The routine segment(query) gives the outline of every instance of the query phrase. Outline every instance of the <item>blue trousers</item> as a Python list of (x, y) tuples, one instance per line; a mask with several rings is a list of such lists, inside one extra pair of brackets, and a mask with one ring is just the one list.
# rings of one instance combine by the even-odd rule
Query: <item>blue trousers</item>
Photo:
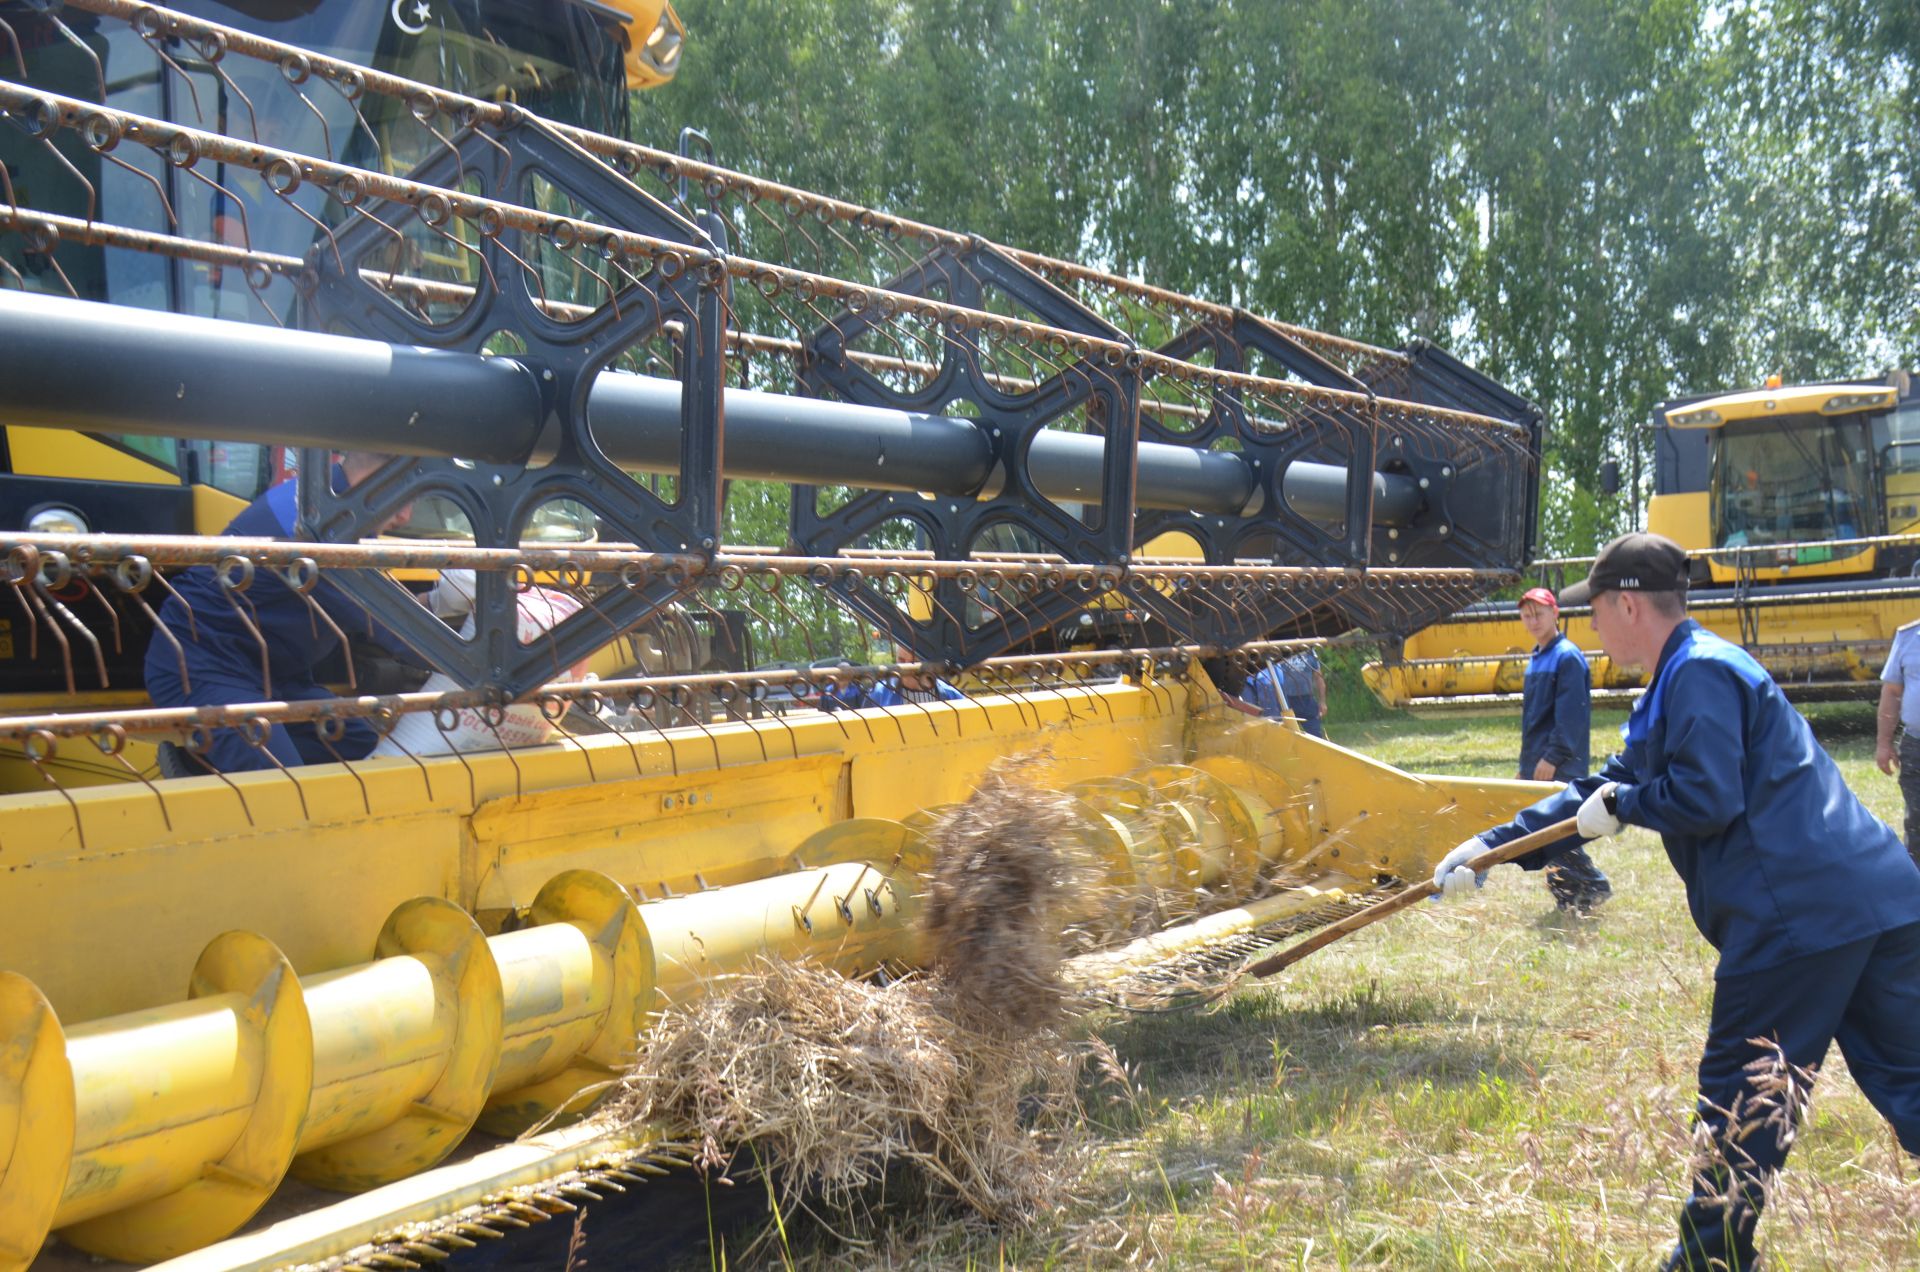
[(1667, 1270), (1750, 1269), (1756, 1260), (1754, 1232), (1769, 1177), (1784, 1163), (1791, 1143), (1792, 1122), (1765, 1126), (1766, 1102), (1746, 1066), (1769, 1055), (1750, 1039), (1774, 1039), (1790, 1064), (1810, 1069), (1820, 1064), (1835, 1041), (1863, 1093), (1892, 1126), (1902, 1148), (1920, 1155), (1920, 922), (1860, 941), (1755, 972), (1717, 979), (1709, 1029), (1699, 1068), (1699, 1121), (1713, 1135), (1714, 1158), (1696, 1173), (1692, 1195), (1680, 1216), (1680, 1241), (1664, 1265)]
[[(1583, 845), (1575, 845), (1554, 858), (1543, 870), (1547, 886), (1560, 909), (1586, 912), (1611, 898), (1612, 892), (1610, 883)], [(1571, 782), (1587, 775), (1584, 771), (1572, 763), (1555, 771), (1554, 781)], [(1517, 775), (1521, 780), (1533, 780), (1532, 766), (1523, 764)]]
[[(377, 743), (378, 735), (366, 720), (344, 720), (344, 730), (330, 749), (311, 722), (271, 726), (256, 748), (238, 728), (214, 729), (204, 759), (223, 773), (273, 769), (275, 758), (286, 767), (365, 758)], [(191, 658), (188, 687), (182, 685), (177, 661), (169, 648), (162, 656), (148, 656), (145, 667), (146, 686), (155, 706), (164, 707), (223, 705), (262, 701), (263, 695), (257, 661), (243, 671), (230, 669), (203, 655)], [(275, 699), (287, 701), (325, 699), (335, 695), (311, 679), (293, 681), (277, 676), (272, 687)]]

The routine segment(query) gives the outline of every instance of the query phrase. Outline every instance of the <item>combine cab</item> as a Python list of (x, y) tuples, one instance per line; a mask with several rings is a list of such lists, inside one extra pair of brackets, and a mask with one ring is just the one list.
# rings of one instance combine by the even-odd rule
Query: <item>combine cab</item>
[[(1871, 695), (1896, 628), (1920, 617), (1920, 534), (1920, 397), (1908, 372), (1881, 380), (1764, 388), (1663, 404), (1655, 418), (1655, 492), (1647, 508), (1646, 526), (1689, 549), (1693, 572), (1689, 610), (1705, 627), (1748, 648), (1791, 695), (1804, 701)], [(1405, 641), (1402, 659), (1367, 666), (1368, 685), (1389, 705), (1429, 709), (1464, 708), (1518, 700), (1529, 643), (1510, 603), (1479, 603)], [(1615, 669), (1599, 650), (1584, 609), (1565, 614), (1566, 634), (1588, 654), (1598, 698), (1625, 698), (1640, 681)], [(1537, 580), (1556, 588), (1583, 575), (1590, 558), (1535, 562)]]
[[(854, 977), (912, 970), (928, 823), (1007, 755), (1076, 800), (1075, 849), (1099, 868), (1084, 980), (1149, 975), (1166, 960), (1235, 958), (1430, 868), (1427, 856), (1536, 796), (1533, 784), (1409, 777), (1222, 700), (1254, 664), (1342, 631), (1409, 632), (1512, 581), (1531, 550), (1540, 421), (1522, 402), (1437, 349), (1366, 346), (628, 142), (616, 127), (635, 47), (603, 5), (385, 7), (320, 29), (340, 5), (287, 14), (75, 0), (0, 9), (0, 131), (12, 193), (0, 211), (0, 411), (12, 456), (0, 591), (13, 793), (0, 796), (0, 1269), (102, 1258), (198, 1267), (410, 1266), (523, 1235), (580, 1200), (657, 1176), (676, 1128), (579, 1121), (666, 1009), (762, 956), (812, 960)], [(353, 640), (321, 697), (288, 695), (265, 661), (241, 700), (155, 707), (141, 673), (246, 622), (270, 593), (360, 637), (373, 629), (441, 678), (418, 688), (381, 686)], [(278, 469), (294, 473), (297, 535), (244, 540), (211, 534)], [(192, 762), (220, 735), (258, 751), (252, 770), (158, 775), (155, 743)], [(337, 759), (298, 767), (268, 759), (272, 730), (306, 723)], [(473, 575), (460, 626), (421, 602), (457, 571)], [(663, 75), (678, 31), (665, 8), (639, 20)], [(661, 654), (582, 674), (615, 643), (645, 638)], [(338, 452), (385, 455), (351, 486), (330, 478)], [(372, 756), (339, 753), (350, 723), (384, 739)], [(526, 628), (522, 597), (549, 597), (550, 621)], [(194, 621), (154, 634), (164, 604)], [(1180, 560), (1144, 550), (1177, 534)]]

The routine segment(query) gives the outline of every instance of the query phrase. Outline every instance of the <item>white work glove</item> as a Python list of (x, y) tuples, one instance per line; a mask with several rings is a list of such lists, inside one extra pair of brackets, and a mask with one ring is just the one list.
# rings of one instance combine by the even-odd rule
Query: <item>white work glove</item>
[(1470, 890), (1485, 885), (1485, 872), (1477, 873), (1466, 867), (1466, 863), (1488, 850), (1487, 845), (1477, 836), (1468, 839), (1447, 854), (1434, 869), (1433, 884), (1441, 890), (1434, 899), (1441, 900), (1453, 900), (1467, 894)]
[(1597, 839), (1618, 834), (1624, 826), (1617, 814), (1608, 808), (1608, 800), (1615, 794), (1617, 783), (1607, 782), (1590, 794), (1579, 808), (1576, 819), (1579, 834), (1587, 839)]

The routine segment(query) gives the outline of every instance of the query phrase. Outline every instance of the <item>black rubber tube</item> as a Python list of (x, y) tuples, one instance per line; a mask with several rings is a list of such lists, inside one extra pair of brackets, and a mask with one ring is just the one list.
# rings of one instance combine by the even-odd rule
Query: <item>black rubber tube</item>
[(518, 364), (466, 355), (25, 293), (0, 292), (0, 422), (80, 431), (359, 449), (504, 462), (524, 457), (541, 407), (537, 384)]
[[(516, 463), (531, 454), (541, 406), (534, 374), (511, 358), (489, 358), (16, 292), (0, 292), (0, 422), (85, 431), (342, 448)], [(991, 448), (978, 426), (968, 420), (730, 388), (725, 399), (725, 470), (729, 477), (963, 495), (991, 481)], [(595, 438), (614, 462), (638, 471), (670, 471), (679, 461), (680, 389), (672, 380), (610, 372), (600, 375), (588, 403)], [(1254, 473), (1237, 454), (1142, 442), (1137, 455), (1137, 505), (1226, 516), (1242, 512), (1254, 495)], [(1101, 438), (1085, 434), (1046, 431), (1029, 447), (1028, 471), (1043, 495), (1062, 502), (1098, 500), (1103, 449)], [(1336, 522), (1344, 515), (1345, 467), (1294, 462), (1282, 478), (1287, 502), (1302, 515)], [(1418, 513), (1422, 499), (1412, 478), (1375, 473), (1375, 524), (1404, 525)]]

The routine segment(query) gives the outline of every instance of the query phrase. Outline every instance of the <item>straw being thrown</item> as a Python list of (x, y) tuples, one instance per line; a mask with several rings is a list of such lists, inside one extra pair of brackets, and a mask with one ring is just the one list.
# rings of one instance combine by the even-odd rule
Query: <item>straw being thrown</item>
[(832, 1211), (855, 1212), (865, 1190), (904, 1167), (937, 1198), (952, 1200), (996, 1222), (1022, 1222), (1065, 1196), (1078, 1110), (1076, 1091), (1089, 1046), (1067, 1032), (1073, 1006), (1061, 975), (1060, 921), (1092, 879), (1062, 847), (1070, 813), (1063, 798), (1012, 776), (1022, 760), (1009, 760), (987, 774), (973, 796), (937, 821), (930, 834), (935, 861), (920, 926), (931, 971), (885, 982), (849, 979), (828, 969), (770, 959), (714, 985), (704, 997), (662, 1016), (601, 1118), (671, 1126), (694, 1139), (703, 1169), (725, 1171), (741, 1147), (776, 1179), (783, 1209), (814, 1197)]

